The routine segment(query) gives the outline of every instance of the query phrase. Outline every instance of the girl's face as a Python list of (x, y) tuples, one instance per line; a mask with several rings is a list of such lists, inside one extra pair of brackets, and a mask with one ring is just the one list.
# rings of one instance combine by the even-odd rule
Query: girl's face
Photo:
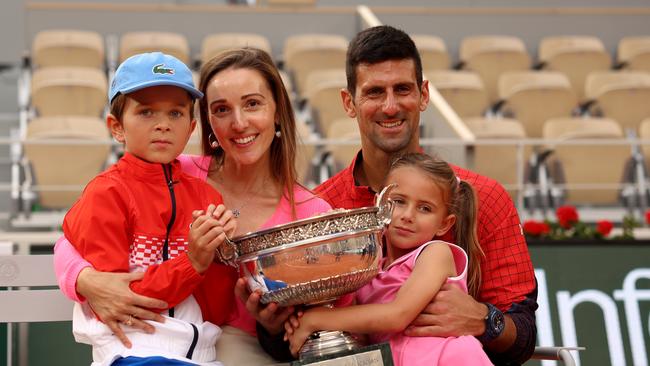
[(390, 194), (394, 207), (391, 223), (387, 229), (387, 241), (395, 253), (400, 256), (428, 241), (447, 232), (455, 222), (455, 216), (448, 213), (443, 190), (425, 173), (418, 168), (406, 166), (394, 169), (388, 174), (387, 184), (396, 183), (397, 185)]
[(258, 71), (244, 68), (229, 68), (218, 73), (209, 81), (206, 90), (206, 95), (211, 128), (225, 153), (226, 159), (234, 161), (237, 165), (250, 165), (270, 156), (270, 146), (275, 135), (276, 105), (271, 91), (266, 81)]

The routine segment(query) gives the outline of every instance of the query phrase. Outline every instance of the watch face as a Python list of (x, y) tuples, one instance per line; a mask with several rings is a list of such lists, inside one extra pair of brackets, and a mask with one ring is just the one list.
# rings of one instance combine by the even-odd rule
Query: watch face
[(503, 330), (505, 325), (503, 313), (497, 310), (498, 311), (493, 311), (490, 318), (493, 328), (494, 334), (495, 332), (498, 337)]

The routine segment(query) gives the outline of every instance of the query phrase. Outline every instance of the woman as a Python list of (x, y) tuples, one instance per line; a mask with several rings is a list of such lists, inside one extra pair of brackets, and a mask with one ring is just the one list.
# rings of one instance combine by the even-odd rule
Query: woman
[[(199, 88), (206, 96), (200, 100), (203, 156), (183, 156), (179, 158), (185, 171), (205, 180), (222, 194), (225, 206), (231, 208), (239, 220), (236, 235), (269, 227), (329, 210), (330, 206), (297, 183), (295, 166), (296, 132), (294, 115), (288, 95), (277, 70), (268, 54), (260, 50), (247, 48), (224, 52), (208, 62), (201, 69)], [(60, 285), (66, 295), (77, 301), (87, 300), (95, 312), (115, 333), (124, 343), (129, 344), (118, 323), (126, 322), (146, 331), (152, 331), (152, 327), (141, 320), (161, 320), (160, 315), (145, 309), (162, 307), (160, 301), (133, 294), (128, 287), (128, 283), (139, 278), (139, 274), (110, 274), (96, 271), (78, 255), (66, 239), (61, 237), (55, 248), (55, 264)], [(217, 345), (217, 356), (226, 365), (260, 365), (274, 362), (260, 349), (255, 336), (255, 321), (246, 311), (242, 303), (238, 301), (235, 313)], [(210, 319), (210, 303), (201, 308), (206, 311), (205, 318)], [(281, 321), (291, 309), (283, 309), (277, 317)], [(266, 327), (282, 327), (279, 321)]]

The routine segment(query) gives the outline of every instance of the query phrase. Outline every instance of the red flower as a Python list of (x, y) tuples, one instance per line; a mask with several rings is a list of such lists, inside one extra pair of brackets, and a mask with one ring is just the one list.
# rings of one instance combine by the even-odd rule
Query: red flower
[(645, 213), (645, 220), (648, 225), (650, 225), (650, 209), (647, 209)]
[(567, 229), (571, 228), (573, 225), (579, 221), (578, 213), (575, 207), (566, 205), (568, 206), (562, 206), (557, 209), (556, 214), (559, 224), (562, 228)]
[(544, 222), (541, 222), (533, 220), (529, 220), (524, 222), (523, 227), (524, 233), (527, 235), (536, 237), (548, 234), (550, 231), (549, 225)]
[(613, 227), (613, 223), (607, 220), (602, 220), (597, 222), (596, 231), (604, 237), (608, 235), (611, 231)]

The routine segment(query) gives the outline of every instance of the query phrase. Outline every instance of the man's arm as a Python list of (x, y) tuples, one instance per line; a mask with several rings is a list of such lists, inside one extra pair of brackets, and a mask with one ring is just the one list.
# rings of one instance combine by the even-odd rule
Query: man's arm
[(499, 338), (494, 340), (494, 346), (492, 343), (485, 345), (489, 358), (497, 365), (521, 365), (529, 359), (534, 351), (536, 340), (536, 335), (535, 312), (538, 307), (537, 300), (537, 284), (534, 291), (529, 294), (522, 302), (514, 303), (510, 309), (503, 315), (511, 321), (506, 323), (506, 327), (513, 326), (516, 332), (515, 337), (508, 347), (503, 348), (498, 344)]
[[(443, 337), (465, 335), (481, 336), (485, 331), (485, 317), (488, 311), (487, 306), (475, 300), (470, 296), (455, 286), (447, 284), (443, 286), (434, 299), (404, 332), (409, 336), (438, 336)], [(504, 313), (505, 321), (505, 328), (499, 336), (484, 346), (487, 354), (496, 365), (518, 365), (524, 362), (531, 356), (535, 346), (536, 336), (535, 318), (534, 313), (537, 308), (536, 298), (537, 294), (536, 289), (521, 302), (513, 304), (509, 310)]]

